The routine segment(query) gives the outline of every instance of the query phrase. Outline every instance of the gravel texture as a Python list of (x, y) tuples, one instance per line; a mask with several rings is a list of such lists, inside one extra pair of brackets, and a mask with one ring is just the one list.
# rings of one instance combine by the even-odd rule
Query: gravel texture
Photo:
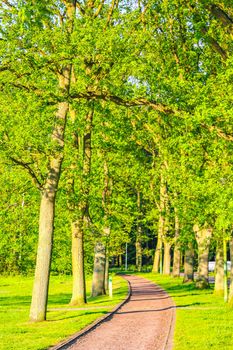
[(128, 302), (119, 309), (112, 316), (88, 333), (78, 339), (74, 344), (69, 347), (70, 350), (148, 350), (168, 350), (172, 349), (172, 342), (175, 317), (175, 307), (173, 301), (163, 289), (151, 282), (143, 278), (135, 276), (124, 276), (129, 282), (131, 286), (131, 296)]

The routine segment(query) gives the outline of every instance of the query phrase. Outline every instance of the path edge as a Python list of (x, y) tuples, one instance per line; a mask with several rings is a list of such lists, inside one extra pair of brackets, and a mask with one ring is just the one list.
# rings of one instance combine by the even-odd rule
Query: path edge
[[(157, 286), (167, 294), (171, 300), (172, 304), (172, 308), (171, 306), (172, 311), (169, 328), (166, 336), (164, 345), (162, 349), (160, 350), (172, 350), (174, 346), (174, 335), (176, 319), (176, 305), (172, 297), (161, 285), (145, 277), (143, 277), (143, 278)], [(142, 277), (141, 275), (140, 277)]]
[(176, 305), (173, 299), (165, 289), (164, 289), (160, 286), (168, 295), (171, 299), (173, 305), (172, 306), (172, 312), (170, 320), (170, 324), (169, 329), (167, 334), (165, 343), (164, 348), (163, 350), (172, 350), (174, 347), (174, 335), (175, 331), (176, 317)]
[[(130, 283), (127, 279), (128, 285), (128, 293), (126, 297), (123, 301), (118, 304), (109, 312), (105, 315), (98, 318), (92, 323), (87, 326), (80, 331), (70, 336), (66, 339), (60, 342), (54, 346), (47, 348), (47, 350), (63, 350), (67, 349), (72, 345), (80, 338), (88, 333), (94, 329), (109, 318), (113, 316), (125, 303), (127, 303), (131, 296), (131, 292), (132, 292)], [(124, 278), (124, 275), (121, 277)]]

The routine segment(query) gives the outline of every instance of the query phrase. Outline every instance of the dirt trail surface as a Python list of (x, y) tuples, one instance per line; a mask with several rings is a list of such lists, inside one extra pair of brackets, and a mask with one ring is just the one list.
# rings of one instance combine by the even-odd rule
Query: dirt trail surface
[(135, 276), (124, 276), (130, 283), (132, 292), (129, 301), (125, 304), (112, 316), (85, 335), (80, 338), (72, 345), (67, 348), (71, 350), (127, 350), (168, 350), (172, 349), (172, 343), (175, 315), (174, 303), (165, 291), (153, 283), (143, 278)]

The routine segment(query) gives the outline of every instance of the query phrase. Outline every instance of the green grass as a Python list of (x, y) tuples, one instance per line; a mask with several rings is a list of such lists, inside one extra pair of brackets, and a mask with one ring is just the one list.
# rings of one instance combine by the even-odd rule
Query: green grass
[[(10, 350), (14, 349), (21, 350), (41, 350), (55, 344), (83, 328), (108, 312), (117, 304), (123, 300), (127, 294), (128, 289), (126, 281), (118, 276), (113, 276), (113, 297), (112, 299), (107, 296), (103, 296), (94, 298), (88, 298), (88, 304), (85, 306), (86, 310), (65, 310), (75, 308), (68, 305), (71, 297), (72, 284), (72, 280), (70, 276), (51, 277), (49, 296), (47, 321), (34, 324), (28, 322), (29, 310), (30, 306), (33, 277), (0, 277), (0, 350)], [(91, 282), (90, 277), (87, 281), (87, 291), (90, 291)]]
[(176, 320), (174, 340), (174, 350), (228, 350), (233, 349), (233, 308), (231, 308), (224, 302), (222, 297), (213, 296), (213, 289), (211, 288), (207, 290), (197, 290), (193, 283), (183, 284), (181, 278), (175, 278), (167, 276), (162, 276), (158, 274), (146, 273), (148, 274), (139, 274), (142, 276), (158, 284), (166, 290), (173, 299), (177, 307), (176, 312)]

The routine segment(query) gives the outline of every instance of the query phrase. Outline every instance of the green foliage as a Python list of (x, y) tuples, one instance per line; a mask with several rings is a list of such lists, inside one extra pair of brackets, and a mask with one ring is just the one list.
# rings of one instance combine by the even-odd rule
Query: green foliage
[[(232, 176), (232, 74), (232, 28), (226, 20), (232, 18), (232, 10), (227, 1), (210, 4), (206, 1), (149, 1), (145, 8), (141, 3), (121, 2), (112, 8), (109, 2), (102, 4), (84, 2), (77, 6), (72, 33), (70, 33), (65, 1), (50, 0), (45, 4), (28, 1), (12, 2), (12, 7), (5, 1), (0, 7), (1, 22), (0, 27), (0, 184), (1, 191), (0, 214), (1, 251), (2, 255), (0, 271), (4, 273), (32, 273), (35, 260), (40, 193), (48, 173), (50, 158), (63, 147), (56, 145), (51, 138), (54, 127), (54, 116), (59, 102), (66, 101), (76, 114), (75, 120), (70, 113), (66, 126), (64, 144), (64, 158), (57, 199), (52, 267), (54, 273), (71, 274), (71, 262), (70, 221), (79, 214), (71, 209), (72, 204), (76, 210), (81, 201), (87, 200), (91, 224), (85, 229), (86, 271), (91, 272), (95, 239), (103, 236), (103, 230), (106, 223), (110, 227), (109, 246), (111, 256), (122, 254), (126, 242), (135, 243), (137, 224), (142, 226), (142, 243), (145, 256), (151, 256), (151, 249), (157, 234), (160, 211), (160, 180), (163, 176), (167, 189), (167, 207), (163, 214), (167, 217), (169, 231), (167, 235), (172, 242), (174, 235), (175, 209), (179, 219), (180, 233), (179, 241), (183, 249), (194, 239), (192, 228), (194, 223), (213, 226), (215, 238), (231, 234), (233, 217), (232, 202), (233, 187)], [(92, 161), (90, 174), (84, 176), (82, 172), (84, 159), (82, 141), (87, 127), (86, 114), (91, 105), (94, 110), (92, 136)], [(59, 87), (58, 81), (63, 69), (72, 64), (72, 81), (67, 94)], [(102, 200), (105, 179), (104, 163), (108, 164), (108, 176), (112, 183), (111, 194), (105, 209)], [(142, 198), (141, 211), (137, 206), (137, 194), (139, 190)], [(74, 134), (80, 143), (79, 149), (74, 147)], [(225, 22), (219, 13), (225, 14)], [(71, 192), (72, 179), (75, 184)]]

